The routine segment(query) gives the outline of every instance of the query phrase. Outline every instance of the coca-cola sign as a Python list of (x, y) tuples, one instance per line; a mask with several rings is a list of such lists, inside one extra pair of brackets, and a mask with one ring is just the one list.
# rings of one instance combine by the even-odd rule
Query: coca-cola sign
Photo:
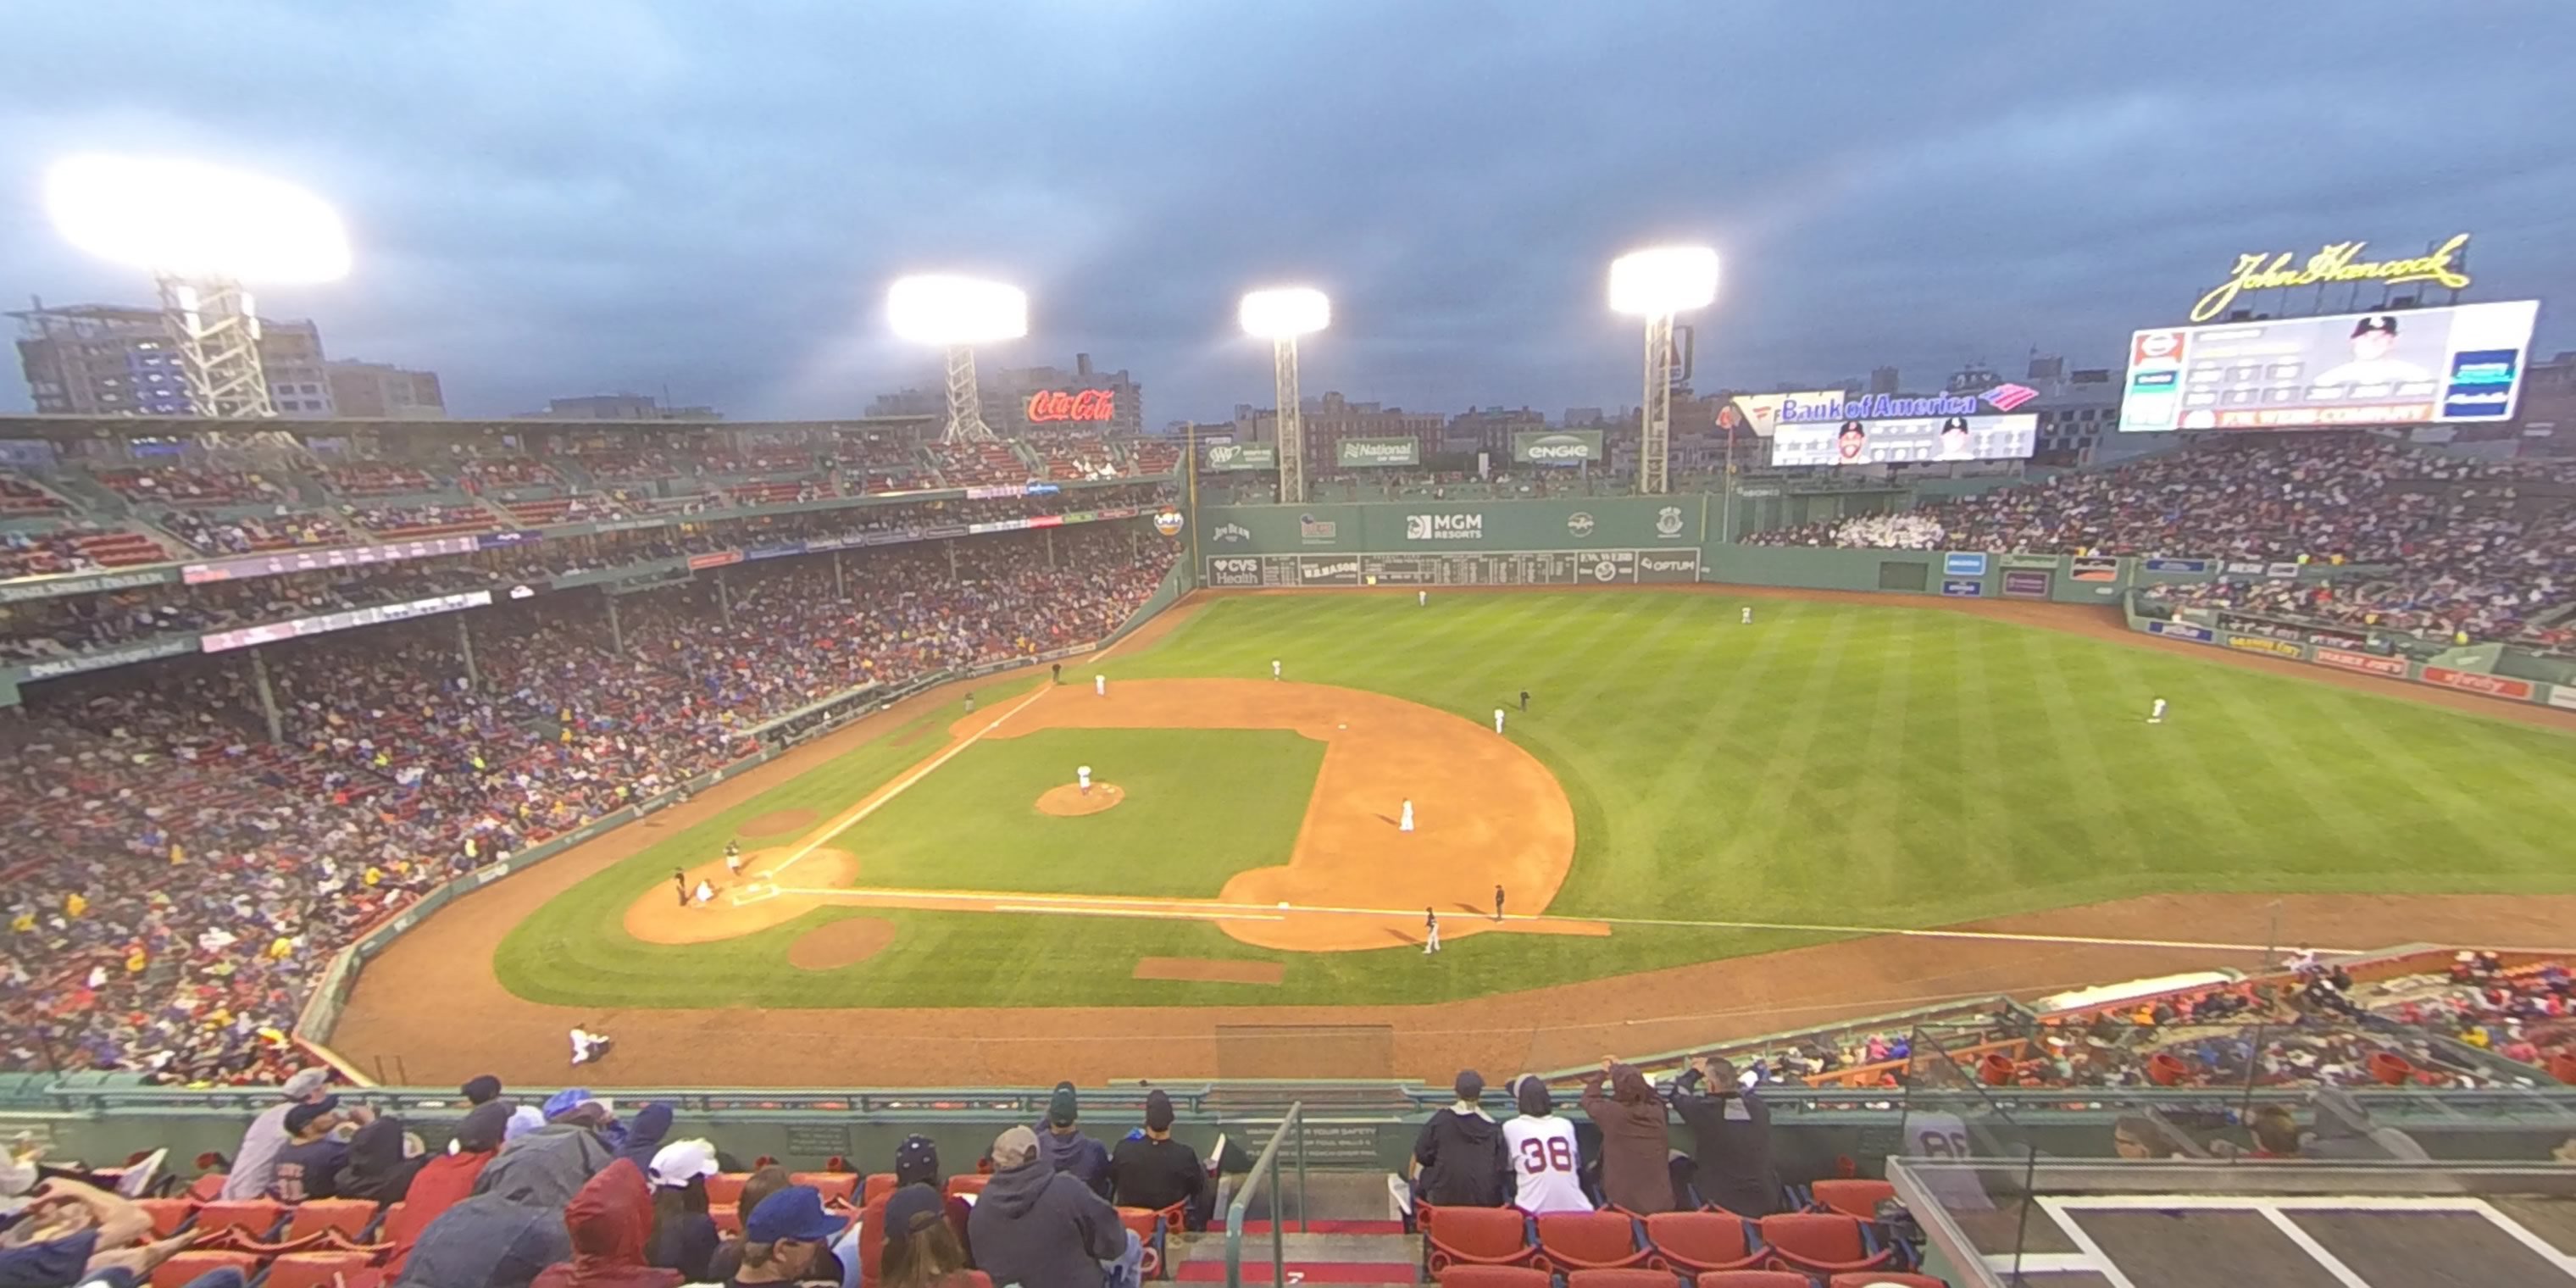
[(1114, 391), (1107, 389), (1088, 389), (1074, 392), (1060, 391), (1041, 391), (1030, 396), (1025, 417), (1032, 423), (1070, 421), (1103, 422), (1111, 420), (1114, 409)]

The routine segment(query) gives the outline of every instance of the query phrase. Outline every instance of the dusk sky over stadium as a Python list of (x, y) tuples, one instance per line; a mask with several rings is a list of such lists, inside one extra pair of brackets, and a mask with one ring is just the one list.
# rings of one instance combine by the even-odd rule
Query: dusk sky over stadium
[[(341, 207), (357, 252), (346, 281), (263, 293), (263, 313), (317, 319), (330, 353), (438, 371), (453, 414), (511, 414), (560, 396), (633, 389), (747, 418), (855, 415), (874, 393), (935, 380), (934, 359), (886, 333), (883, 288), (902, 272), (959, 269), (1021, 283), (1033, 296), (1032, 334), (987, 361), (1068, 364), (1077, 350), (1144, 382), (1149, 426), (1269, 400), (1268, 354), (1234, 328), (1233, 301), (1247, 286), (1312, 283), (1334, 297), (1334, 328), (1305, 346), (1305, 386), (1422, 409), (1634, 404), (1637, 331), (1602, 303), (1605, 266), (1618, 251), (1667, 240), (1713, 244), (1727, 260), (1718, 302), (1697, 321), (1701, 388), (1840, 378), (1892, 363), (1919, 389), (1973, 358), (2015, 374), (2031, 348), (2115, 366), (2130, 328), (2177, 321), (2239, 254), (2366, 238), (2376, 259), (2468, 231), (2475, 298), (2545, 300), (2534, 356), (2576, 346), (2576, 150), (2566, 143), (2576, 11), (2562, 3), (2159, 5), (1170, 2), (635, 4), (596, 0), (379, 5), (94, 0), (14, 8), (6, 20), (16, 54), (0, 84), (0, 299), (148, 304), (149, 279), (70, 249), (44, 217), (41, 174), (60, 155), (97, 151), (219, 160), (301, 182)], [(30, 406), (12, 362), (0, 411)]]

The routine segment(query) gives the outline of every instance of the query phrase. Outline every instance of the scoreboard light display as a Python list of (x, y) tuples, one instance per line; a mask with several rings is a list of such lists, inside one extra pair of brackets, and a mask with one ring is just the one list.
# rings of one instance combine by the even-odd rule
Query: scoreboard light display
[(2238, 431), (2506, 421), (2514, 415), (2538, 307), (2537, 301), (2502, 302), (2143, 330), (2133, 333), (2119, 424), (2123, 432)]

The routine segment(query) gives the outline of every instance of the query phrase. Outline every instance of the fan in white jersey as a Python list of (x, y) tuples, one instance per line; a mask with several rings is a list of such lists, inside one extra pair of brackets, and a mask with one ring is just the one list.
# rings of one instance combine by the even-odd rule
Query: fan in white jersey
[(1519, 1115), (1501, 1124), (1516, 1189), (1514, 1206), (1533, 1214), (1594, 1210), (1592, 1205), (1579, 1184), (1580, 1157), (1573, 1123), (1553, 1113), (1552, 1099), (1544, 1082), (1535, 1075), (1523, 1075), (1512, 1083)]

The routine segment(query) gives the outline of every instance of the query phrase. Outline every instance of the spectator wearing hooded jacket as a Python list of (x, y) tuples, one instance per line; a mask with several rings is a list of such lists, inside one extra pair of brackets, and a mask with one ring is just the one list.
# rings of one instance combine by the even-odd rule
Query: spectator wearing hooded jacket
[(1512, 1205), (1533, 1215), (1594, 1210), (1581, 1185), (1581, 1152), (1573, 1123), (1555, 1113), (1552, 1097), (1542, 1077), (1526, 1074), (1509, 1084), (1518, 1114), (1502, 1125), (1507, 1157), (1516, 1187)]
[(551, 1265), (536, 1277), (532, 1288), (673, 1288), (684, 1280), (680, 1271), (649, 1266), (646, 1254), (647, 1235), (652, 1222), (652, 1198), (643, 1174), (630, 1160), (618, 1158), (590, 1179), (567, 1205), (563, 1218), (572, 1255), (569, 1260)]
[(348, 1152), (335, 1180), (337, 1198), (373, 1201), (381, 1207), (404, 1201), (415, 1178), (430, 1160), (426, 1155), (411, 1156), (402, 1122), (391, 1115), (381, 1115), (359, 1127), (348, 1143)]
[(1455, 1079), (1456, 1103), (1432, 1114), (1417, 1137), (1412, 1157), (1417, 1165), (1413, 1192), (1418, 1203), (1433, 1206), (1503, 1206), (1512, 1201), (1513, 1189), (1502, 1129), (1479, 1105), (1485, 1083), (1478, 1072), (1465, 1069)]
[(1638, 1068), (1605, 1055), (1600, 1072), (1586, 1076), (1580, 1104), (1602, 1133), (1602, 1189), (1609, 1204), (1641, 1217), (1673, 1209), (1673, 1184), (1668, 1160), (1671, 1152), (1667, 1133), (1666, 1108)]
[(1071, 1176), (1105, 1199), (1110, 1191), (1109, 1156), (1105, 1146), (1077, 1130), (1078, 1095), (1073, 1082), (1059, 1082), (1052, 1092), (1040, 1140), (1047, 1160), (1054, 1171)]
[(1017, 1284), (1050, 1288), (1089, 1288), (1094, 1284), (1134, 1288), (1142, 1251), (1141, 1241), (1122, 1225), (1114, 1207), (1082, 1183), (1052, 1168), (1035, 1133), (1021, 1126), (1003, 1131), (992, 1147), (995, 1170), (975, 1205), (969, 1223), (977, 1265), (996, 1285)]
[(421, 1233), (440, 1215), (472, 1194), (480, 1174), (497, 1153), (514, 1106), (495, 1099), (475, 1106), (459, 1125), (449, 1152), (429, 1160), (411, 1180), (399, 1211), (388, 1214), (381, 1237), (396, 1246), (386, 1266), (387, 1274), (398, 1279)]

